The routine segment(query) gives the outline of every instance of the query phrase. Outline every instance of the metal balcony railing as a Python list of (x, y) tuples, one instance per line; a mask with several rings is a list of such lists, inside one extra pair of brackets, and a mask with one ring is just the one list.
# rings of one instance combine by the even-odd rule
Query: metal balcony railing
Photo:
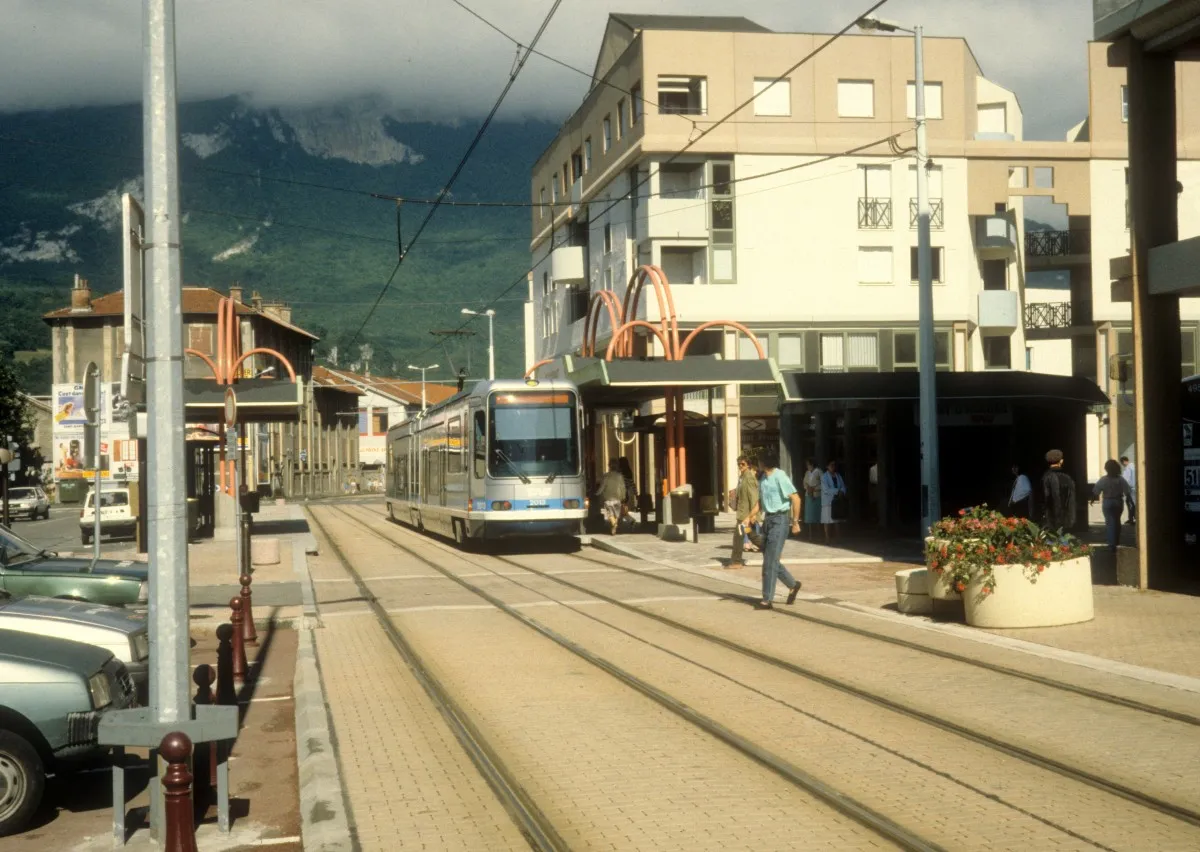
[(1026, 329), (1057, 329), (1070, 328), (1072, 324), (1072, 306), (1070, 302), (1057, 302), (1053, 303), (1029, 303), (1024, 306), (1024, 324)]
[[(931, 213), (930, 224), (931, 230), (940, 230), (944, 229), (944, 207), (942, 198), (930, 198), (930, 207)], [(910, 228), (916, 228), (918, 225), (918, 203), (916, 198), (910, 198), (909, 210), (910, 212)]]
[(1076, 230), (1027, 231), (1025, 235), (1025, 252), (1027, 257), (1063, 257), (1071, 255), (1090, 254), (1090, 231), (1078, 229)]
[[(686, 400), (707, 402), (709, 392), (706, 390), (690, 391), (685, 392), (684, 396)], [(713, 401), (724, 401), (725, 389), (723, 385), (713, 388), (712, 395)]]
[(870, 198), (864, 197), (858, 199), (858, 225), (860, 229), (891, 229), (893, 217), (892, 210), (892, 200), (888, 198)]

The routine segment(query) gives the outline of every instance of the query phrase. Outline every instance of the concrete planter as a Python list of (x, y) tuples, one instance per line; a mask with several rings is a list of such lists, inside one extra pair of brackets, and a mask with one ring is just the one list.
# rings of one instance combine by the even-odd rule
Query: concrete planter
[(897, 608), (900, 613), (926, 615), (932, 613), (932, 604), (929, 594), (929, 580), (930, 572), (923, 568), (901, 570), (895, 574), (895, 580), (897, 592)]
[(1085, 556), (1063, 562), (1051, 563), (1033, 584), (1028, 580), (1021, 565), (994, 565), (995, 587), (989, 596), (982, 593), (982, 578), (973, 578), (962, 595), (967, 623), (972, 626), (987, 628), (1015, 628), (1056, 626), (1084, 622), (1094, 619), (1091, 566), (1089, 558)]
[[(953, 589), (950, 580), (951, 573), (947, 564), (943, 573), (939, 574), (932, 570), (928, 570), (928, 596), (935, 601), (958, 601), (961, 595)], [(927, 538), (926, 542), (933, 542), (934, 538)]]

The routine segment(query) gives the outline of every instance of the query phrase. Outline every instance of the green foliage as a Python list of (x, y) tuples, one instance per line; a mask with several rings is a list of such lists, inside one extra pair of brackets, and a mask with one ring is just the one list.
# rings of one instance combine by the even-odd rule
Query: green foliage
[(19, 394), (21, 390), (17, 374), (12, 365), (4, 360), (0, 360), (0, 442), (8, 435), (21, 446), (23, 456), (26, 454), (33, 437), (32, 416), (26, 404)]

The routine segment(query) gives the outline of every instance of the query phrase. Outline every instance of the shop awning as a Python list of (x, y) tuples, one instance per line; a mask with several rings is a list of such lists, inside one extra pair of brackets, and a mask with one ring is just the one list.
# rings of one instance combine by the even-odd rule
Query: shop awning
[(567, 355), (538, 370), (538, 378), (567, 378), (579, 387), (585, 405), (592, 407), (631, 408), (663, 398), (665, 389), (671, 387), (695, 392), (728, 385), (770, 385), (779, 389), (783, 380), (773, 360), (726, 360), (711, 356), (695, 356), (676, 361), (658, 359), (606, 361), (602, 359)]
[[(239, 422), (298, 422), (303, 404), (305, 385), (285, 379), (241, 379), (233, 386), (236, 396)], [(224, 421), (224, 404), (225, 386), (218, 385), (210, 379), (185, 379), (183, 392), (185, 405), (185, 422), (193, 424), (220, 423)]]
[[(1048, 402), (1065, 402), (1088, 406), (1109, 404), (1109, 399), (1094, 382), (1082, 377), (1011, 371), (987, 371), (983, 372), (938, 372), (936, 378), (938, 400), (1044, 400)], [(811, 373), (790, 371), (784, 375), (784, 404), (827, 401), (917, 400), (919, 396), (919, 374), (915, 372), (879, 372)]]

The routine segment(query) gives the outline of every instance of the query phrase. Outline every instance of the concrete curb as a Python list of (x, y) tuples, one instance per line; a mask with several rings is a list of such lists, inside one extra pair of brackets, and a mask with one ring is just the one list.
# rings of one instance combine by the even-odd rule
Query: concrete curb
[(302, 842), (305, 852), (358, 852), (359, 846), (350, 831), (348, 805), (336, 755), (336, 747), (329, 718), (312, 627), (320, 625), (307, 564), (304, 541), (298, 539), (292, 544), (295, 569), (302, 577), (305, 612), (298, 629), (298, 647), (294, 679), (295, 717)]
[[(936, 632), (972, 641), (1138, 681), (1200, 694), (1200, 679), (1131, 664), (1020, 639), (983, 632), (965, 625), (935, 621), (928, 617), (895, 613), (848, 601), (801, 592), (797, 600), (830, 606), (864, 616), (904, 625), (919, 630)], [(720, 569), (710, 569), (652, 558), (616, 541), (597, 537), (592, 539), (591, 546), (597, 549), (746, 588), (759, 590), (758, 583), (727, 574)]]

